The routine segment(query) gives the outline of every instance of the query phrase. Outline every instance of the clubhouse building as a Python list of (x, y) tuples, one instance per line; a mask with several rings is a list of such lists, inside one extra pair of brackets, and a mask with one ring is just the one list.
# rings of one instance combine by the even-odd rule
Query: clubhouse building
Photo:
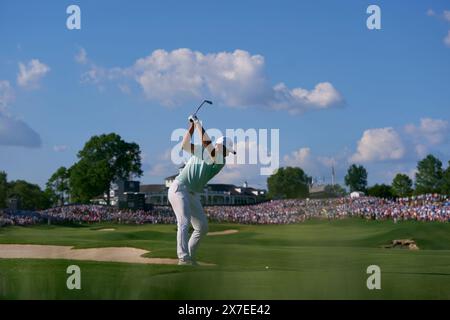
[[(175, 179), (177, 175), (173, 175), (165, 178), (165, 184), (142, 184), (138, 181), (119, 181), (110, 191), (110, 195), (111, 205), (123, 208), (138, 209), (142, 209), (149, 208), (156, 205), (169, 205), (168, 198), (168, 190)], [(200, 196), (201, 201), (203, 205), (244, 205), (260, 203), (265, 200), (267, 191), (264, 189), (259, 189), (248, 186), (247, 182), (244, 182), (242, 186), (238, 186), (231, 184), (207, 184)], [(106, 204), (105, 197), (101, 197), (93, 201), (96, 203)]]
[[(249, 187), (246, 181), (242, 186), (238, 186), (231, 184), (207, 184), (200, 195), (201, 201), (203, 205), (238, 205), (255, 204), (264, 201), (266, 194), (266, 190)], [(154, 205), (168, 205), (168, 190), (177, 175), (173, 175), (165, 178), (165, 184), (148, 184), (140, 186), (140, 192), (145, 194), (146, 203)]]

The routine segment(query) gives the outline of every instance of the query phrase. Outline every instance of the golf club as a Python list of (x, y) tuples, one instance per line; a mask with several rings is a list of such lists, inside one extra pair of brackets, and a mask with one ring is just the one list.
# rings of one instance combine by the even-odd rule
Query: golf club
[(212, 105), (213, 104), (212, 101), (208, 100), (204, 100), (198, 107), (194, 114), (192, 115), (195, 116), (196, 116), (198, 112), (205, 103)]

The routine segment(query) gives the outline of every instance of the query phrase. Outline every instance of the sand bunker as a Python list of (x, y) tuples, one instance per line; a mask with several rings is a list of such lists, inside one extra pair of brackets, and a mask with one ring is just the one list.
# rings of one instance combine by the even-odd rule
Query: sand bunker
[[(139, 263), (144, 264), (165, 264), (176, 265), (179, 259), (161, 258), (148, 258), (141, 256), (150, 252), (142, 249), (127, 247), (90, 248), (86, 249), (74, 249), (74, 247), (68, 246), (33, 245), (2, 244), (0, 247), (0, 258), (20, 259), (24, 258), (33, 259), (56, 259), (79, 260), (110, 262)], [(203, 263), (199, 262), (200, 265), (213, 265), (211, 264)]]
[(113, 228), (104, 228), (102, 229), (98, 229), (95, 231), (101, 231), (103, 232), (108, 231), (106, 232), (111, 231), (115, 231), (115, 229)]
[(208, 236), (212, 236), (225, 235), (234, 234), (238, 232), (238, 230), (232, 229), (228, 230), (212, 232), (208, 232), (207, 234)]
[(410, 239), (400, 239), (398, 240), (392, 240), (391, 244), (384, 246), (386, 248), (399, 248), (413, 250), (419, 250), (419, 248), (414, 240)]

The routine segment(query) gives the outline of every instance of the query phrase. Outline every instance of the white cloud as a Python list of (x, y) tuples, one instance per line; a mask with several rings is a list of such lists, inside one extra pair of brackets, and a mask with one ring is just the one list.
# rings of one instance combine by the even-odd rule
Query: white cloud
[(397, 174), (405, 174), (411, 178), (414, 182), (415, 174), (417, 171), (415, 162), (400, 162), (393, 164), (389, 165), (389, 167), (383, 166), (373, 166), (369, 167), (369, 178), (373, 174), (379, 177), (377, 183), (391, 183)]
[(284, 156), (283, 160), (285, 166), (295, 167), (299, 167), (304, 170), (306, 174), (315, 178), (326, 175), (326, 176), (330, 176), (331, 166), (327, 166), (327, 161), (324, 161), (325, 157), (318, 157), (312, 154), (310, 147), (304, 147), (294, 151), (289, 154)]
[(285, 155), (284, 157), (284, 161), (287, 166), (300, 167), (304, 169), (305, 170), (310, 171), (311, 167), (316, 165), (314, 164), (316, 164), (314, 160), (311, 155), (311, 149), (307, 147), (304, 147), (294, 151), (289, 155)]
[(68, 146), (64, 145), (55, 145), (53, 148), (54, 151), (57, 152), (63, 152), (67, 150), (68, 148)]
[(100, 68), (99, 68), (94, 65), (92, 65), (88, 71), (82, 74), (81, 78), (81, 82), (83, 83), (87, 83), (98, 84), (101, 80), (106, 78), (105, 72), (106, 71)]
[(161, 49), (153, 51), (149, 56), (138, 59), (133, 66), (126, 68), (119, 68), (105, 69), (92, 64), (89, 71), (82, 76), (82, 81), (98, 84), (104, 81), (114, 81), (128, 79), (133, 79), (143, 91), (146, 98), (160, 103), (166, 106), (177, 106), (187, 102), (200, 100), (206, 97), (223, 104), (232, 107), (260, 106), (280, 110), (286, 110), (292, 113), (301, 113), (308, 110), (329, 108), (343, 103), (343, 97), (330, 82), (320, 82), (311, 90), (304, 89), (299, 87), (290, 89), (283, 82), (272, 87), (265, 74), (265, 61), (261, 55), (252, 55), (248, 52), (243, 50), (205, 54), (185, 48), (173, 50), (169, 52)]
[(384, 128), (370, 129), (364, 131), (362, 138), (358, 141), (357, 152), (351, 156), (349, 160), (352, 162), (364, 162), (388, 160), (400, 160), (405, 154), (405, 148), (399, 134), (391, 127)]
[[(439, 155), (448, 156), (448, 144), (450, 136), (450, 122), (443, 119), (421, 118), (419, 124), (409, 124), (397, 130), (391, 127), (370, 129), (364, 131), (357, 144), (357, 150), (352, 152), (346, 148), (331, 156), (320, 156), (313, 153), (311, 147), (302, 147), (284, 156), (282, 166), (295, 166), (300, 167), (310, 176), (314, 178), (325, 179), (327, 184), (331, 179), (331, 167), (334, 166), (336, 174), (336, 180), (341, 182), (346, 173), (349, 162), (363, 162), (368, 168), (371, 176), (378, 177), (376, 182), (390, 182), (395, 174), (399, 172), (404, 172), (413, 177), (417, 159), (421, 159), (431, 152)], [(392, 160), (388, 167), (382, 162)]]
[(264, 89), (265, 81), (263, 74), (264, 59), (258, 55), (251, 56), (247, 51), (237, 50), (232, 53), (203, 54), (186, 49), (179, 49), (169, 52), (162, 50), (157, 50), (147, 57), (138, 59), (132, 68), (131, 73), (143, 90), (147, 98), (159, 101), (163, 104), (169, 106), (179, 105), (185, 101), (196, 100), (200, 99), (204, 96), (213, 97), (231, 106), (243, 106), (254, 103)]
[(263, 147), (258, 145), (257, 141), (249, 139), (251, 140), (239, 141), (235, 144), (235, 148), (237, 155), (230, 154), (226, 160), (226, 165), (218, 175), (214, 177), (211, 183), (223, 183), (241, 185), (246, 181), (248, 182), (250, 186), (261, 187), (266, 187), (266, 182), (267, 176), (261, 175), (261, 168), (266, 166), (257, 161), (259, 152), (267, 154), (267, 150), (263, 149), (259, 149)]
[(27, 64), (19, 63), (19, 72), (17, 76), (17, 82), (19, 86), (23, 87), (34, 88), (38, 87), (40, 79), (46, 75), (50, 70), (48, 66), (41, 62), (37, 59), (32, 59)]
[(419, 127), (413, 124), (409, 124), (405, 126), (405, 132), (410, 135), (417, 140), (424, 140), (428, 144), (434, 145), (438, 145), (444, 142), (448, 139), (450, 129), (449, 122), (445, 120), (439, 119), (425, 118), (421, 118)]
[(87, 53), (85, 49), (84, 48), (80, 48), (79, 52), (77, 53), (75, 57), (75, 61), (80, 64), (86, 64), (88, 62)]
[(234, 165), (230, 164), (226, 164), (226, 165), (219, 174), (212, 179), (210, 183), (219, 183), (241, 185), (246, 181), (248, 182), (250, 186), (265, 187), (267, 176), (260, 175), (260, 166), (257, 164), (238, 164)]
[(7, 109), (9, 105), (14, 99), (14, 92), (9, 82), (9, 81), (4, 80), (0, 80), (0, 112), (5, 112)]
[(119, 84), (118, 87), (121, 92), (125, 94), (131, 94), (131, 89), (128, 85), (124, 84)]
[(415, 151), (418, 156), (418, 157), (422, 158), (426, 156), (428, 153), (428, 149), (426, 145), (421, 144), (417, 144), (414, 148)]
[[(448, 22), (450, 22), (450, 10), (444, 10), (442, 13), (442, 15), (438, 14), (434, 11), (435, 10), (430, 9), (427, 11), (427, 15), (430, 16), (435, 17), (438, 19), (442, 19)], [(443, 39), (444, 44), (449, 47), (450, 47), (450, 30), (448, 30), (447, 34)]]
[(12, 116), (8, 111), (9, 105), (14, 99), (14, 91), (8, 80), (0, 80), (0, 146), (13, 146), (36, 147), (41, 146), (41, 139), (38, 133), (31, 128), (23, 121)]
[(427, 10), (426, 14), (431, 17), (435, 17), (438, 19), (442, 19), (448, 22), (450, 22), (450, 10), (443, 10), (442, 14), (438, 14), (437, 12), (432, 9), (431, 8)]
[(443, 17), (446, 21), (450, 22), (450, 10), (444, 10), (443, 13)]
[[(109, 69), (103, 68), (91, 63), (88, 71), (82, 74), (81, 79), (81, 83), (89, 83), (97, 85), (98, 88), (103, 91), (105, 88), (104, 81), (114, 81), (122, 79), (125, 79), (129, 77), (129, 72), (126, 71), (119, 68), (113, 68)], [(123, 93), (124, 83), (118, 84), (118, 87)]]
[(152, 155), (152, 157), (148, 156), (145, 152), (141, 153), (141, 159), (143, 166), (144, 173), (149, 176), (163, 178), (177, 173), (177, 166), (172, 163), (170, 156), (171, 149), (166, 149), (163, 153), (156, 155)]
[(449, 47), (450, 47), (450, 30), (449, 30), (446, 36), (443, 41), (444, 41), (444, 44)]
[(422, 118), (418, 126), (414, 124), (409, 124), (404, 127), (404, 131), (408, 139), (410, 139), (412, 145), (417, 156), (421, 158), (427, 155), (430, 151), (430, 149), (438, 147), (445, 143), (449, 140), (450, 130), (450, 126), (448, 121), (440, 119)]
[(38, 133), (28, 126), (26, 123), (19, 119), (14, 118), (1, 112), (0, 113), (0, 146), (12, 146), (35, 147), (41, 147), (41, 139)]
[(283, 109), (287, 110), (292, 114), (297, 114), (312, 109), (324, 109), (341, 104), (343, 101), (343, 97), (334, 87), (330, 82), (324, 82), (316, 85), (314, 89), (309, 91), (305, 89), (299, 88), (289, 89), (282, 83), (278, 84), (273, 88), (275, 97), (274, 101), (269, 104), (275, 109)]
[(330, 168), (333, 166), (336, 166), (336, 158), (334, 157), (319, 156), (317, 159), (318, 162), (324, 166)]
[(158, 160), (163, 161), (170, 161), (171, 159), (171, 149), (169, 148), (170, 149), (166, 149), (162, 154), (158, 155)]
[(321, 183), (330, 184), (332, 181), (332, 168), (334, 167), (336, 182), (341, 181), (345, 174), (347, 167), (348, 150), (344, 150), (332, 156), (315, 155), (309, 147), (303, 147), (296, 150), (287, 155), (285, 155), (283, 159), (284, 161), (283, 166), (301, 167), (307, 175), (312, 177), (315, 182), (320, 181)]

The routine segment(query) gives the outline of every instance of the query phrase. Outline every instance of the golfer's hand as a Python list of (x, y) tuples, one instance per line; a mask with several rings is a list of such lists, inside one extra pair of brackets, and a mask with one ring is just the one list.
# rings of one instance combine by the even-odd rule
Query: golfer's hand
[(198, 120), (197, 116), (193, 115), (190, 115), (188, 118), (189, 122), (196, 124), (199, 122), (199, 118)]

